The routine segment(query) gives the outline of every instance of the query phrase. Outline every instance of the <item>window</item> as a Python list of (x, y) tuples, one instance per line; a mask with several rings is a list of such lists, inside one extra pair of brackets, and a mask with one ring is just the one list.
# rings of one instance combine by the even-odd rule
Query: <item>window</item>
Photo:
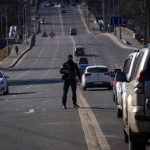
[(145, 72), (145, 80), (150, 81), (150, 58), (149, 58), (146, 71)]
[(3, 78), (3, 75), (0, 71), (0, 78)]
[(138, 56), (137, 60), (135, 64), (135, 68), (134, 66), (133, 72), (131, 78), (131, 80), (134, 80), (136, 77), (139, 67), (141, 60), (144, 54), (142, 51), (139, 55), (139, 58)]
[(129, 57), (125, 62), (123, 70), (124, 73), (127, 74), (129, 73), (130, 65), (131, 67), (131, 62), (133, 57)]
[(108, 72), (108, 68), (104, 68), (97, 67), (93, 68), (89, 68), (87, 71), (93, 73), (99, 73)]

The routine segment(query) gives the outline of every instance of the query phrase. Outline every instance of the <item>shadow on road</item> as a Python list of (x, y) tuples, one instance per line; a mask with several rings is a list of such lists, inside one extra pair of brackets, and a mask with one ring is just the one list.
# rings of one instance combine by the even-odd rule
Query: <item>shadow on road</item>
[(21, 80), (23, 79), (13, 80), (8, 80), (8, 84), (11, 86), (28, 85), (32, 85), (41, 84), (51, 84), (56, 83), (60, 83), (64, 82), (60, 79), (56, 78), (53, 79), (29, 79)]
[(15, 92), (17, 93), (13, 92), (15, 93), (9, 93), (9, 95), (18, 95), (29, 94), (33, 94), (37, 92)]
[(84, 56), (89, 57), (99, 57), (99, 55), (91, 54), (87, 54)]

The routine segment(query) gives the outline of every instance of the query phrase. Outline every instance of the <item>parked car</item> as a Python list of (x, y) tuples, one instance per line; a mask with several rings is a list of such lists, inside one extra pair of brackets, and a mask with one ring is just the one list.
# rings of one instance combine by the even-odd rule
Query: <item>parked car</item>
[(84, 56), (85, 54), (84, 50), (86, 49), (81, 45), (78, 45), (74, 47), (74, 55), (77, 56)]
[(130, 143), (129, 144), (129, 150), (145, 150), (147, 141), (150, 139), (150, 47), (146, 47), (148, 48), (144, 48), (139, 51), (139, 54), (130, 78), (126, 78), (123, 82), (128, 82), (127, 87), (123, 92), (122, 96), (123, 104), (123, 115), (124, 133), (125, 141)]
[(85, 57), (79, 57), (77, 64), (79, 65), (82, 64), (88, 64), (88, 59)]
[(83, 90), (86, 90), (87, 88), (102, 87), (107, 87), (108, 89), (112, 89), (112, 77), (111, 77), (108, 69), (107, 66), (101, 65), (92, 65), (94, 66), (90, 66), (86, 67), (85, 73), (82, 75), (82, 79), (81, 84)]
[(74, 28), (70, 28), (69, 33), (71, 35), (77, 35), (77, 30)]
[(83, 75), (87, 66), (91, 66), (88, 64), (79, 64), (78, 67), (80, 71), (80, 74)]
[[(130, 54), (129, 55), (126, 59), (121, 69), (115, 69), (115, 76), (113, 80), (113, 100), (115, 101), (117, 109), (117, 117), (122, 117), (122, 108), (123, 110), (122, 101), (122, 94), (125, 89), (126, 89), (128, 82), (124, 82), (125, 80), (123, 79), (128, 78), (126, 79), (130, 80), (132, 74), (139, 54), (139, 50), (135, 51)], [(126, 74), (124, 75), (121, 74)]]
[(4, 75), (4, 74), (1, 70), (0, 73), (0, 93), (5, 94), (3, 95), (9, 94), (8, 82), (7, 79), (8, 77)]
[(45, 7), (49, 7), (54, 6), (54, 2), (50, 1), (45, 5)]

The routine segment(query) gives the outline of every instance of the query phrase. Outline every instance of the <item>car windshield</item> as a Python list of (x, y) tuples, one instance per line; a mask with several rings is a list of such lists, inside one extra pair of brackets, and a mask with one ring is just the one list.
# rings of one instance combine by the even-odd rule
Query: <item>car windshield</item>
[(108, 72), (108, 69), (106, 68), (96, 67), (94, 68), (89, 68), (88, 67), (87, 72), (95, 73), (99, 73)]
[(78, 51), (83, 51), (83, 48), (77, 48)]
[(3, 78), (3, 75), (0, 71), (0, 78)]
[(84, 70), (85, 70), (87, 66), (79, 66), (79, 69)]

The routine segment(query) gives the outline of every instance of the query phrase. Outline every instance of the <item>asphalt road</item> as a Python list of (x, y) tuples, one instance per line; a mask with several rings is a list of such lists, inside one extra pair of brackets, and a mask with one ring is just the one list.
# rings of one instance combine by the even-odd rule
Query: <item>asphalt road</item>
[[(66, 8), (66, 13), (60, 13), (59, 7), (46, 8), (41, 6), (41, 16), (45, 17), (47, 21), (47, 24), (41, 26), (41, 33), (37, 35), (35, 45), (18, 63), (15, 67), (5, 70), (5, 74), (9, 76), (10, 94), (5, 96), (1, 95), (0, 100), (0, 150), (64, 150), (98, 150), (121, 150), (128, 150), (128, 145), (123, 142), (123, 132), (122, 119), (118, 119), (116, 116), (116, 112), (115, 105), (112, 98), (112, 92), (105, 89), (89, 89), (83, 92), (79, 86), (77, 93), (78, 93), (78, 103), (82, 106), (79, 110), (73, 108), (71, 97), (71, 91), (69, 91), (67, 105), (69, 109), (65, 110), (61, 108), (61, 103), (62, 89), (63, 85), (59, 71), (61, 65), (67, 58), (68, 54), (73, 54), (73, 47), (76, 43), (85, 46), (85, 52), (90, 64), (100, 64), (107, 65), (111, 71), (117, 66), (121, 66), (125, 58), (131, 51), (118, 46), (108, 37), (101, 33), (89, 33), (86, 28), (80, 15), (76, 7), (70, 7)], [(77, 36), (69, 36), (69, 27), (75, 27), (77, 30)], [(41, 37), (44, 31), (47, 33), (48, 37)]]

